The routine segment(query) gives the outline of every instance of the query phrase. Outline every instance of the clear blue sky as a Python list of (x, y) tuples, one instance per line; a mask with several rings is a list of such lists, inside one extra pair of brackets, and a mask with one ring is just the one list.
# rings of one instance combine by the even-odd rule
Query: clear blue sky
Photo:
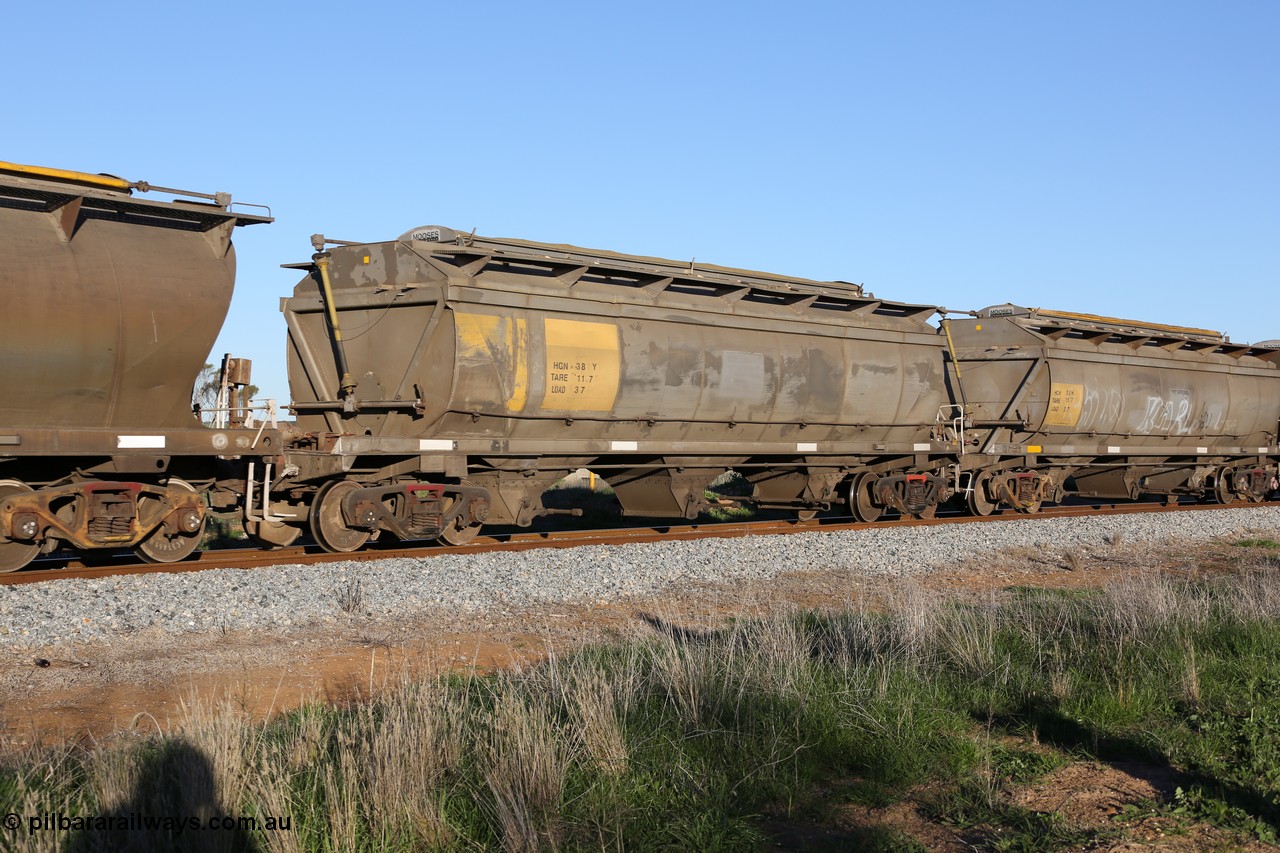
[(7, 10), (1, 159), (112, 174), (270, 205), (277, 222), (239, 231), (240, 276), (229, 325), (215, 349), (251, 357), (263, 391), (287, 400), (280, 298), (298, 278), (278, 264), (308, 259), (314, 231), (347, 240), (388, 240), (419, 224), (732, 265), (813, 278), (863, 282), (880, 297), (972, 309), (1004, 301), (1219, 329), (1241, 342), (1280, 337), (1274, 290), (1280, 279), (1280, 6), (1278, 2), (552, 3), (113, 3), (16, 4)]

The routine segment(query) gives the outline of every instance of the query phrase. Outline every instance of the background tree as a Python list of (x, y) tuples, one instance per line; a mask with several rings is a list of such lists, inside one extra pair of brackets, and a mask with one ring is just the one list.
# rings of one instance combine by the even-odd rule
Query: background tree
[[(205, 363), (197, 377), (192, 394), (192, 407), (203, 412), (209, 412), (217, 407), (217, 399), (220, 388), (220, 366), (209, 363)], [(255, 385), (251, 384), (247, 386), (249, 398), (253, 398), (257, 395), (260, 389)], [(212, 415), (202, 416), (202, 421), (211, 419)]]

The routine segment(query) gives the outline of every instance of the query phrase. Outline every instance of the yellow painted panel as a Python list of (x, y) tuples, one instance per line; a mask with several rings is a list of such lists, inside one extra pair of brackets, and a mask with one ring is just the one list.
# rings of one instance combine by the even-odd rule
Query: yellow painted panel
[(546, 385), (543, 401), (544, 409), (568, 411), (611, 411), (619, 388), (620, 362), (618, 330), (615, 324), (546, 318), (545, 323), (546, 357)]
[(508, 407), (513, 411), (522, 411), (527, 401), (528, 393), (528, 363), (529, 339), (527, 319), (522, 317), (514, 319), (510, 337), (513, 356), (516, 367), (513, 384), (508, 401)]
[(499, 320), (498, 316), (457, 313), (455, 319), (459, 357), (471, 360), (491, 357), (489, 350), (489, 341), (493, 335)]
[(1084, 398), (1084, 384), (1052, 383), (1048, 408), (1044, 422), (1045, 425), (1060, 426), (1075, 426), (1080, 419)]
[(483, 314), (456, 313), (455, 318), (459, 362), (492, 363), (509, 411), (518, 412), (525, 408), (528, 395), (528, 360), (529, 340), (527, 319)]

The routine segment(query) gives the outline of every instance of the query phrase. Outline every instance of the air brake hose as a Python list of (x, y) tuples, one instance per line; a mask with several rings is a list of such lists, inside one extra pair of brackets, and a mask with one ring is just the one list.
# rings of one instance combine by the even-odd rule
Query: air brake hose
[(349, 397), (354, 390), (355, 384), (352, 380), (347, 364), (342, 336), (340, 329), (329, 273), (329, 253), (319, 252), (312, 257), (320, 274), (326, 309), (334, 342), (338, 373), (340, 377), (340, 396), (344, 398)]

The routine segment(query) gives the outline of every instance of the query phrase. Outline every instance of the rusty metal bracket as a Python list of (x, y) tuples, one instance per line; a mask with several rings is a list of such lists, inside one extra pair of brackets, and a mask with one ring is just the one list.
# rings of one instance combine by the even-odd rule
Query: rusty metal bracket
[(8, 496), (0, 505), (0, 527), (11, 539), (38, 542), (54, 538), (78, 548), (130, 547), (137, 544), (162, 525), (173, 535), (199, 530), (206, 511), (201, 495), (187, 490), (133, 482), (90, 481)]

